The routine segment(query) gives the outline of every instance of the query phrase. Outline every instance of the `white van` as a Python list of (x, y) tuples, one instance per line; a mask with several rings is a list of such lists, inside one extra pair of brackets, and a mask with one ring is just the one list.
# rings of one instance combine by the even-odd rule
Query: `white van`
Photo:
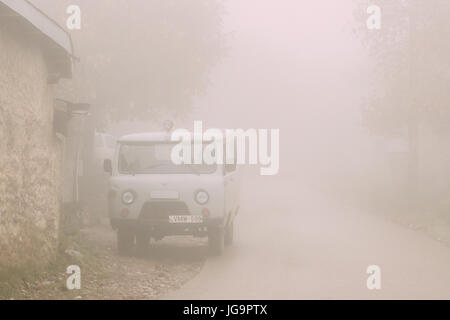
[(158, 133), (138, 134), (125, 136), (118, 140), (115, 156), (113, 160), (104, 160), (104, 170), (111, 174), (109, 197), (109, 214), (113, 228), (117, 230), (118, 249), (120, 254), (131, 254), (135, 243), (138, 250), (146, 250), (151, 238), (157, 241), (167, 236), (180, 235), (190, 235), (198, 237), (207, 237), (211, 253), (221, 255), (225, 246), (233, 243), (234, 221), (239, 209), (240, 177), (236, 165), (189, 165), (185, 164), (177, 165), (171, 160), (172, 149), (175, 145), (168, 132)]

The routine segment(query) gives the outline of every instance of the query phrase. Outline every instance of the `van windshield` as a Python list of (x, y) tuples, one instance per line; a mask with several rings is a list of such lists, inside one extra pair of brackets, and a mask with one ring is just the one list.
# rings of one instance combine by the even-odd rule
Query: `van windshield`
[(217, 165), (208, 165), (204, 164), (200, 165), (191, 164), (184, 164), (180, 165), (174, 164), (171, 158), (172, 149), (177, 144), (171, 143), (132, 143), (128, 144), (120, 144), (118, 167), (120, 174), (204, 174), (211, 174), (217, 171)]

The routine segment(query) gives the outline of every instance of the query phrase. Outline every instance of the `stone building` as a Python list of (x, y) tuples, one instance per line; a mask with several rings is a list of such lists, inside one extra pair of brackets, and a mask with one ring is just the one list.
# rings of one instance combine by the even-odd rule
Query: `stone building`
[(48, 261), (54, 256), (58, 243), (59, 218), (61, 185), (62, 143), (64, 139), (57, 135), (55, 128), (55, 115), (53, 89), (61, 78), (71, 78), (73, 63), (73, 49), (70, 35), (44, 13), (25, 0), (0, 0), (0, 269), (22, 268), (32, 264), (42, 264)]

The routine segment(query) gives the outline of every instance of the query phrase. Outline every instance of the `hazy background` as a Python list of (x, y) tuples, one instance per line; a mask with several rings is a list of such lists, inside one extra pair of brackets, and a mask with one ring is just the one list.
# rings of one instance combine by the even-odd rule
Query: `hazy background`
[(212, 84), (206, 96), (197, 99), (195, 118), (205, 119), (211, 126), (253, 128), (281, 128), (281, 174), (296, 174), (296, 178), (304, 179), (306, 175), (313, 174), (315, 179), (323, 179), (332, 171), (343, 171), (354, 167), (355, 161), (364, 166), (368, 139), (362, 127), (360, 107), (362, 98), (367, 96), (368, 72), (369, 61), (358, 39), (354, 37), (352, 27), (354, 23), (353, 19), (354, 1), (318, 1), (310, 2), (288, 1), (277, 2), (271, 1), (228, 1), (224, 27), (229, 35), (229, 53), (214, 70), (211, 76)]
[(308, 175), (314, 183), (323, 184), (334, 176), (341, 177), (351, 171), (356, 175), (362, 170), (368, 171), (368, 160), (372, 160), (373, 141), (363, 126), (361, 107), (369, 92), (371, 61), (355, 31), (358, 24), (365, 23), (365, 17), (357, 21), (354, 15), (359, 1), (269, 1), (203, 1), (199, 0), (181, 4), (177, 1), (138, 1), (118, 2), (107, 0), (95, 1), (65, 1), (33, 0), (65, 25), (65, 9), (68, 4), (78, 4), (82, 11), (82, 30), (71, 32), (77, 53), (82, 59), (77, 65), (75, 78), (62, 93), (74, 100), (91, 101), (99, 131), (108, 131), (117, 136), (132, 132), (159, 130), (164, 119), (174, 119), (176, 126), (192, 128), (194, 120), (203, 120), (208, 127), (236, 128), (281, 128), (281, 173), (303, 179)]
[[(344, 199), (344, 193), (377, 209), (390, 210), (400, 198), (409, 209), (424, 211), (438, 203), (444, 205), (438, 210), (450, 210), (450, 176), (448, 147), (450, 122), (448, 85), (449, 81), (448, 4), (445, 0), (423, 1), (367, 1), (363, 0), (275, 1), (213, 1), (199, 0), (183, 2), (174, 0), (128, 1), (67, 1), (33, 0), (36, 4), (64, 25), (67, 18), (65, 10), (69, 4), (78, 4), (82, 10), (82, 30), (71, 31), (77, 54), (82, 60), (76, 65), (75, 77), (60, 93), (67, 98), (91, 102), (97, 129), (119, 136), (126, 133), (159, 130), (164, 119), (173, 119), (177, 127), (192, 128), (193, 120), (203, 120), (208, 127), (243, 128), (281, 128), (281, 176), (305, 180)], [(368, 6), (374, 4), (381, 6), (382, 29), (371, 31), (366, 27)], [(376, 207), (384, 202), (385, 208)]]
[[(433, 0), (433, 6), (422, 0), (400, 1), (330, 0), (308, 1), (275, 1), (199, 0), (184, 2), (174, 0), (128, 1), (67, 1), (33, 0), (64, 26), (67, 18), (65, 10), (69, 4), (78, 4), (82, 11), (82, 30), (71, 31), (77, 54), (82, 59), (76, 66), (75, 77), (61, 92), (61, 96), (92, 103), (96, 129), (119, 136), (126, 133), (159, 130), (164, 119), (173, 119), (177, 127), (192, 128), (193, 120), (203, 120), (208, 127), (243, 128), (281, 128), (281, 174), (309, 181), (315, 185), (356, 196), (355, 189), (375, 203), (382, 202), (379, 192), (397, 200), (409, 193), (409, 199), (417, 198), (416, 192), (422, 192), (427, 202), (446, 202), (450, 191), (447, 147), (450, 113), (448, 109), (448, 42), (449, 26), (447, 21), (448, 3), (442, 0)], [(365, 24), (369, 16), (366, 11), (371, 4), (378, 4), (382, 10), (382, 30), (369, 31)]]
[[(111, 248), (115, 240), (113, 230), (85, 224), (84, 234), (104, 253), (109, 252), (113, 267), (109, 290), (111, 297), (159, 297), (162, 291), (148, 294), (160, 272), (147, 272), (149, 267), (166, 263), (168, 279), (178, 270), (170, 269), (184, 264), (189, 271), (186, 279), (196, 278), (174, 294), (176, 298), (339, 298), (413, 298), (448, 297), (450, 226), (450, 52), (450, 2), (446, 0), (316, 0), (312, 1), (284, 0), (127, 0), (32, 0), (64, 27), (67, 19), (66, 8), (71, 4), (80, 5), (83, 29), (70, 31), (79, 61), (75, 66), (74, 77), (54, 88), (57, 97), (92, 104), (88, 140), (94, 141), (94, 130), (118, 136), (130, 133), (161, 130), (164, 119), (173, 119), (176, 128), (192, 129), (195, 120), (202, 120), (205, 127), (280, 129), (280, 174), (273, 177), (258, 177), (259, 168), (244, 168), (241, 211), (238, 217), (237, 242), (219, 259), (210, 258), (197, 242), (164, 242), (156, 244), (147, 258), (121, 260)], [(85, 194), (105, 207), (109, 176), (102, 171), (99, 160), (94, 176), (85, 175)], [(367, 266), (378, 263), (383, 269), (383, 291), (378, 295), (366, 288)], [(382, 24), (380, 30), (367, 30), (368, 5), (380, 5)], [(108, 210), (88, 204), (85, 214), (106, 219)], [(132, 290), (146, 278), (150, 283), (138, 295)], [(94, 286), (95, 296), (110, 297)], [(424, 236), (418, 230), (430, 234), (436, 241)], [(385, 220), (395, 220), (406, 228)]]

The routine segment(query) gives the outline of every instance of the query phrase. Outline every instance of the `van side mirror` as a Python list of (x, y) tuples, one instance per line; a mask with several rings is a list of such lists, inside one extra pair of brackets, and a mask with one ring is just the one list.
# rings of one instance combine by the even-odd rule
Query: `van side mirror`
[(112, 161), (109, 159), (105, 159), (104, 162), (104, 172), (107, 173), (112, 174), (113, 169), (112, 168)]

